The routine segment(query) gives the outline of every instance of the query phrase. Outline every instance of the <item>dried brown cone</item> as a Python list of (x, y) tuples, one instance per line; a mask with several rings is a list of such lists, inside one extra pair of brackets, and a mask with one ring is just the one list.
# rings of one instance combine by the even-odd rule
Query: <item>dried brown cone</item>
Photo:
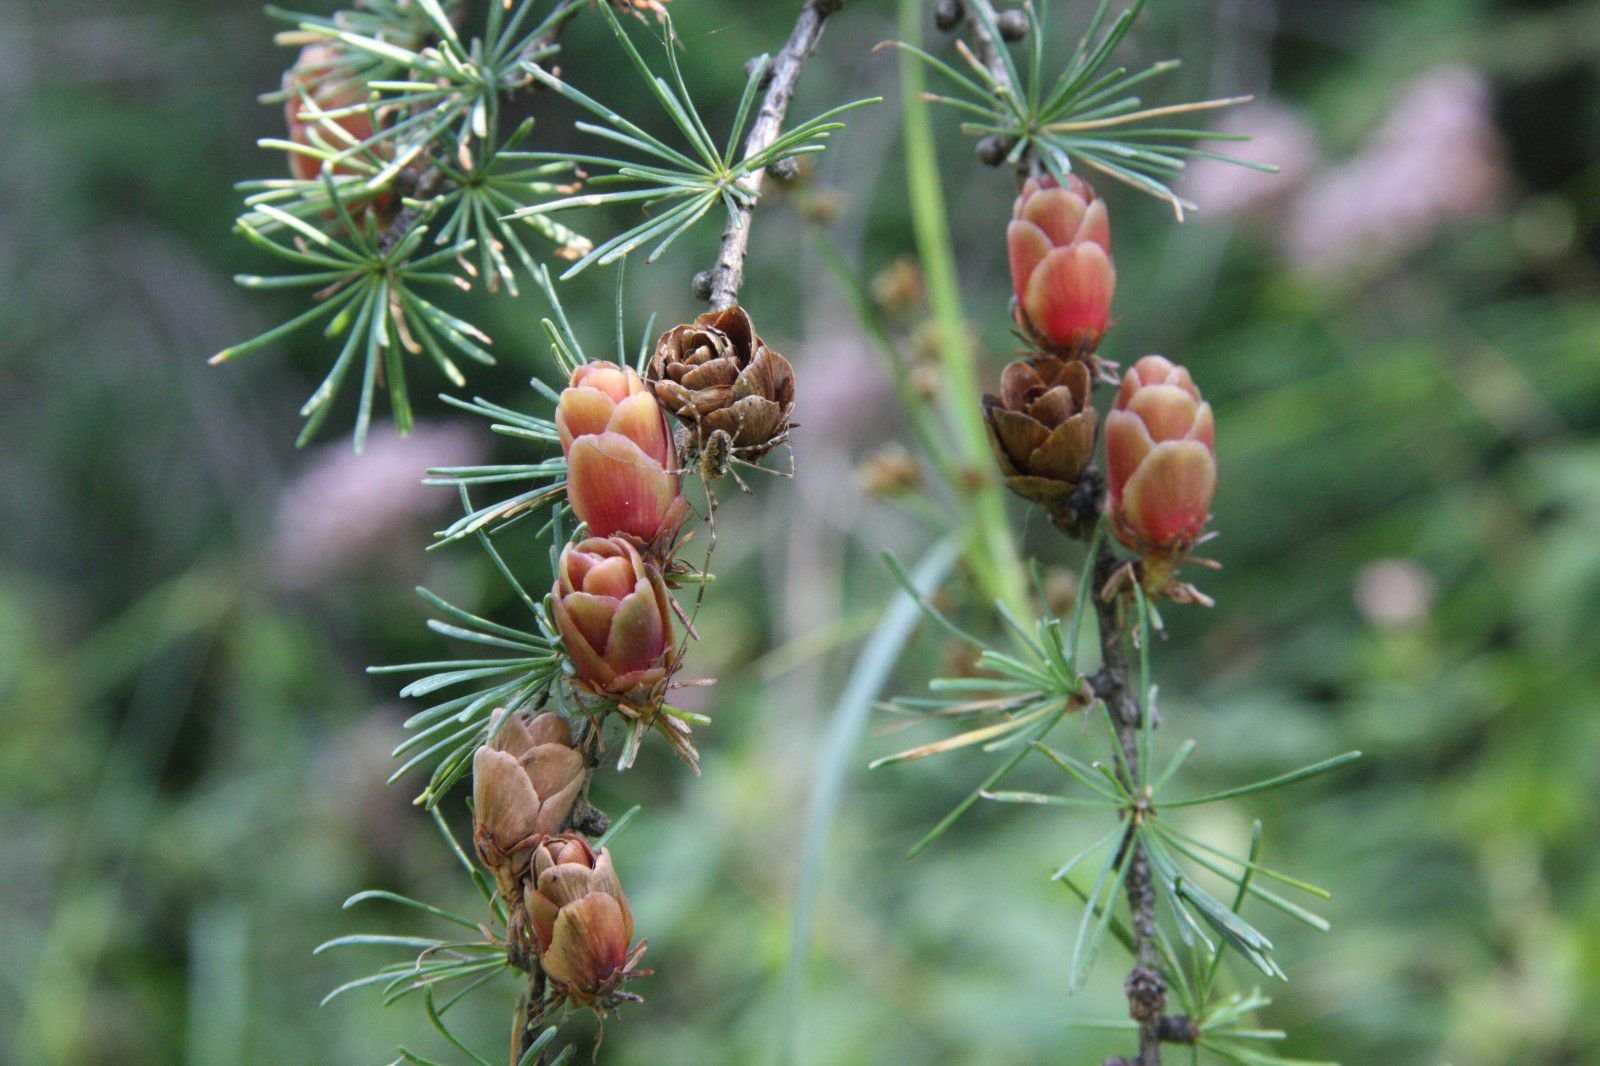
[(639, 997), (619, 990), (624, 981), (648, 974), (637, 966), (646, 944), (633, 944), (634, 923), (631, 911), (607, 849), (596, 849), (580, 836), (568, 834), (545, 839), (534, 853), (523, 896), (541, 964), (555, 991), (573, 1006), (590, 1008), (600, 1015), (622, 1002), (637, 1001)]
[(481, 862), (493, 873), (514, 919), (507, 936), (513, 953), (527, 960), (532, 946), (520, 917), (522, 886), (535, 848), (546, 838), (565, 830), (589, 776), (586, 758), (573, 742), (570, 726), (562, 716), (549, 712), (532, 717), (520, 712), (503, 721), (506, 711), (500, 710), (490, 724), (494, 740), (478, 749), (474, 757), (474, 847)]
[(1098, 416), (1091, 403), (1092, 377), (1088, 366), (1080, 361), (1042, 355), (1010, 363), (1002, 373), (1000, 396), (984, 395), (982, 405), (991, 445), (1007, 486), (1019, 496), (1052, 509), (1059, 509), (1078, 488), (1094, 456)]
[(646, 375), (660, 403), (683, 422), (697, 429), (702, 440), (715, 431), (723, 431), (742, 458), (757, 459), (787, 438), (795, 394), (795, 376), (791, 364), (761, 341), (747, 312), (738, 305), (700, 315), (693, 323), (672, 327), (661, 336)]

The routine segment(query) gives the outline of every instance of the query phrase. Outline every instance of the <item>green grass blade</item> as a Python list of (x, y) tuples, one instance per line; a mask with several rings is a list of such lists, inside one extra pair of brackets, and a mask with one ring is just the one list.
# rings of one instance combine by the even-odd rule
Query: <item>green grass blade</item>
[(838, 815), (851, 764), (872, 706), (915, 628), (921, 613), (919, 602), (943, 584), (959, 554), (959, 544), (952, 537), (937, 542), (922, 559), (908, 581), (909, 589), (894, 599), (860, 655), (845, 686), (823, 742), (821, 760), (807, 812), (790, 934), (785, 1047), (793, 1047), (799, 1036), (805, 992), (805, 976), (816, 907), (829, 839)]

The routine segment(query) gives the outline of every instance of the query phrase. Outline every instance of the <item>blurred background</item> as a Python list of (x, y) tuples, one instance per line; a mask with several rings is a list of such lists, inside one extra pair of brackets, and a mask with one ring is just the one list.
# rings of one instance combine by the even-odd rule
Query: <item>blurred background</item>
[[(1334, 890), (1325, 936), (1257, 912), (1290, 975), (1261, 1024), (1289, 1031), (1284, 1053), (1351, 1064), (1580, 1064), (1600, 1061), (1600, 385), (1600, 4), (1587, 0), (1230, 0), (1152, 5), (1125, 51), (1130, 65), (1181, 54), (1186, 64), (1148, 99), (1258, 94), (1221, 120), (1282, 175), (1197, 167), (1184, 190), (1203, 210), (1180, 227), (1160, 203), (1101, 183), (1115, 219), (1119, 323), (1101, 353), (1122, 362), (1156, 350), (1189, 364), (1217, 412), (1221, 473), (1211, 611), (1172, 609), (1155, 664), (1171, 738), (1201, 741), (1186, 773), (1195, 791), (1261, 777), (1353, 747), (1368, 753), (1357, 767), (1297, 789), (1207, 810), (1195, 831), (1242, 849), (1251, 816), (1265, 818), (1267, 861)], [(430, 397), (447, 386), (426, 366), (412, 375), (420, 426), (408, 441), (380, 431), (356, 458), (341, 414), (302, 452), (295, 412), (330, 358), (313, 334), (214, 369), (205, 357), (294, 313), (293, 296), (244, 293), (229, 277), (274, 266), (229, 232), (241, 179), (277, 174), (281, 111), (255, 102), (290, 61), (255, 2), (3, 0), (0, 30), (0, 1062), (23, 1064), (379, 1063), (399, 1044), (454, 1062), (414, 1003), (384, 1009), (370, 988), (316, 1007), (325, 992), (390, 960), (365, 948), (312, 956), (318, 942), (349, 931), (434, 932), (397, 907), (340, 912), (347, 895), (376, 886), (469, 912), (478, 904), (428, 820), (409, 805), (421, 779), (384, 786), (407, 707), (366, 665), (443, 658), (460, 651), (426, 629), (417, 584), (490, 614), (511, 607), (487, 561), (470, 545), (424, 554), (454, 495), (417, 485), (424, 467), (526, 455)], [(713, 677), (698, 780), (652, 743), (633, 773), (600, 777), (595, 800), (614, 812), (646, 805), (615, 849), (656, 974), (605, 1035), (604, 1063), (768, 1063), (794, 1040), (804, 1063), (1091, 1063), (1127, 1044), (1070, 1023), (1119, 1015), (1126, 960), (1112, 947), (1079, 997), (1064, 992), (1079, 904), (1047, 875), (1098, 830), (1059, 810), (982, 806), (915, 863), (904, 851), (993, 765), (971, 752), (866, 774), (907, 735), (862, 740), (826, 854), (804, 999), (787, 996), (790, 918), (807, 804), (840, 688), (892, 587), (881, 551), (914, 561), (936, 537), (939, 508), (887, 497), (883, 447), (910, 439), (879, 359), (817, 258), (802, 220), (820, 218), (883, 298), (911, 352), (924, 325), (909, 256), (894, 54), (868, 51), (897, 32), (888, 0), (853, 0), (831, 23), (794, 114), (877, 93), (892, 102), (854, 115), (803, 186), (758, 213), (745, 304), (801, 374), (796, 481), (760, 480), (754, 501), (723, 492), (715, 585), (688, 673)], [(967, 305), (993, 377), (1010, 352), (1003, 231), (1013, 186), (936, 114)], [(674, 6), (696, 95), (725, 126), (749, 55), (779, 48), (793, 20), (793, 0), (679, 0)], [(470, 391), (531, 408), (530, 375), (551, 376), (531, 288), (521, 299), (462, 297), (501, 359)], [(629, 278), (630, 328), (696, 314), (687, 279), (712, 258), (715, 226)], [(582, 18), (566, 38), (563, 68), (623, 105), (636, 90), (597, 21)], [(607, 352), (614, 275), (598, 269), (563, 288), (580, 335)], [(516, 987), (509, 979), (462, 1008), (457, 1028), (497, 1060)], [(919, 633), (887, 690), (908, 695), (959, 664), (940, 634)], [(1070, 571), (1076, 551), (1016, 508), (1027, 550)], [(527, 101), (549, 148), (582, 144), (548, 95)], [(1093, 5), (1057, 0), (1053, 48), (1068, 49)], [(567, 220), (599, 238), (622, 222), (599, 215)], [(1056, 788), (1035, 768), (1015, 788)]]

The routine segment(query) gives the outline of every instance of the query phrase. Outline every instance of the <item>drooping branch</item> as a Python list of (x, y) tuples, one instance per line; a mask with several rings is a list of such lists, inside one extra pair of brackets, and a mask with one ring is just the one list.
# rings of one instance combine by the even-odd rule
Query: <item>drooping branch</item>
[[(1140, 779), (1140, 738), (1144, 715), (1154, 710), (1143, 705), (1148, 694), (1137, 693), (1125, 645), (1125, 623), (1118, 600), (1106, 601), (1098, 593), (1111, 580), (1119, 563), (1107, 540), (1101, 540), (1095, 561), (1093, 586), (1078, 592), (1093, 597), (1101, 640), (1102, 664), (1099, 674), (1090, 680), (1095, 692), (1105, 703), (1124, 757), (1117, 770), (1130, 794), (1141, 797), (1146, 783)], [(1135, 842), (1124, 885), (1132, 919), (1135, 963), (1124, 984), (1131, 1018), (1139, 1024), (1139, 1055), (1128, 1066), (1160, 1066), (1166, 991), (1156, 939), (1157, 894), (1145, 850)], [(999, 53), (1003, 45), (985, 27), (1002, 25), (991, 0), (963, 0), (986, 17), (967, 19), (976, 56), (998, 83), (1014, 94), (1018, 92)], [(1091, 475), (1085, 477), (1086, 492), (1076, 495), (1051, 517), (1063, 532), (1086, 540), (1104, 506), (1104, 479)], [(1018, 180), (1031, 170), (1033, 160), (1019, 161)]]
[[(777, 139), (803, 67), (818, 45), (827, 18), (841, 8), (844, 0), (806, 0), (789, 40), (771, 63), (770, 80), (757, 117), (745, 141), (744, 152), (746, 159), (767, 148)], [(765, 175), (763, 171), (756, 171), (741, 181), (742, 188), (751, 195), (751, 203), (734, 212), (724, 231), (720, 251), (711, 275), (709, 303), (714, 310), (735, 304), (742, 286), (755, 198), (759, 196)]]

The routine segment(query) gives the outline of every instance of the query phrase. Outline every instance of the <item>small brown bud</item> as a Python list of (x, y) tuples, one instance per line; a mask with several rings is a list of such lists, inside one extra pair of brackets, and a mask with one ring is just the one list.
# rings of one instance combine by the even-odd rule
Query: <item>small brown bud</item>
[(922, 469), (916, 459), (899, 442), (891, 442), (869, 456), (857, 469), (858, 478), (863, 490), (874, 496), (890, 498), (916, 491), (922, 485)]
[(1142, 1025), (1158, 1023), (1165, 1008), (1167, 987), (1164, 980), (1159, 972), (1149, 967), (1139, 966), (1131, 972), (1124, 984), (1125, 993), (1128, 999), (1130, 1016)]
[(942, 666), (941, 675), (960, 678), (982, 678), (986, 673), (980, 663), (980, 652), (967, 640), (950, 640), (945, 643), (941, 655)]
[(940, 371), (934, 366), (925, 364), (914, 367), (911, 371), (909, 376), (912, 387), (920, 397), (931, 403), (936, 401), (940, 394), (942, 378)]
[(815, 188), (798, 198), (798, 207), (806, 219), (814, 224), (826, 226), (835, 221), (847, 205), (847, 197), (837, 189), (829, 188)]
[(936, 27), (942, 32), (950, 32), (957, 28), (965, 16), (964, 4), (959, 0), (939, 0), (934, 9), (934, 18)]
[(1065, 567), (1053, 566), (1046, 571), (1044, 583), (1045, 606), (1050, 613), (1058, 618), (1068, 616), (1076, 603), (1079, 582), (1077, 575)]
[(1162, 1043), (1194, 1044), (1200, 1039), (1201, 1032), (1196, 1021), (1188, 1015), (1163, 1015), (1160, 1019), (1157, 1031), (1158, 1038)]
[(710, 300), (713, 290), (713, 273), (709, 270), (703, 270), (696, 273), (691, 280), (691, 293), (697, 300)]
[(658, 22), (665, 22), (667, 13), (664, 5), (671, 0), (609, 0), (612, 6), (622, 13), (628, 13), (643, 21), (647, 13), (653, 13)]
[(871, 289), (874, 301), (888, 315), (901, 315), (913, 310), (922, 304), (925, 298), (924, 278), (917, 260), (909, 255), (898, 258), (878, 273), (872, 280)]
[(744, 68), (745, 75), (747, 79), (754, 76), (759, 64), (765, 64), (765, 68), (762, 72), (758, 86), (758, 90), (764, 90), (771, 82), (773, 75), (773, 64), (765, 57), (758, 55), (749, 58), (746, 62)]
[(774, 162), (766, 168), (767, 173), (777, 181), (789, 183), (797, 179), (801, 173), (801, 164), (799, 158), (794, 156), (788, 156)]
[(991, 134), (980, 139), (977, 143), (975, 151), (980, 161), (991, 167), (997, 167), (1003, 164), (1017, 143), (1016, 138), (998, 134)]
[(942, 361), (941, 356), (942, 346), (944, 342), (943, 333), (938, 323), (931, 317), (919, 322), (912, 331), (909, 341), (911, 358), (914, 365), (939, 365)]
[(1001, 36), (1005, 41), (1014, 43), (1023, 40), (1031, 28), (1025, 12), (1014, 9), (998, 14), (997, 23)]
[[(812, 186), (812, 180), (816, 172), (815, 161), (808, 155), (792, 155), (771, 164), (763, 171), (774, 179), (775, 184), (770, 190), (772, 195), (788, 198), (803, 212), (808, 210), (807, 200), (816, 193)], [(825, 195), (835, 195), (832, 190), (823, 189)]]

